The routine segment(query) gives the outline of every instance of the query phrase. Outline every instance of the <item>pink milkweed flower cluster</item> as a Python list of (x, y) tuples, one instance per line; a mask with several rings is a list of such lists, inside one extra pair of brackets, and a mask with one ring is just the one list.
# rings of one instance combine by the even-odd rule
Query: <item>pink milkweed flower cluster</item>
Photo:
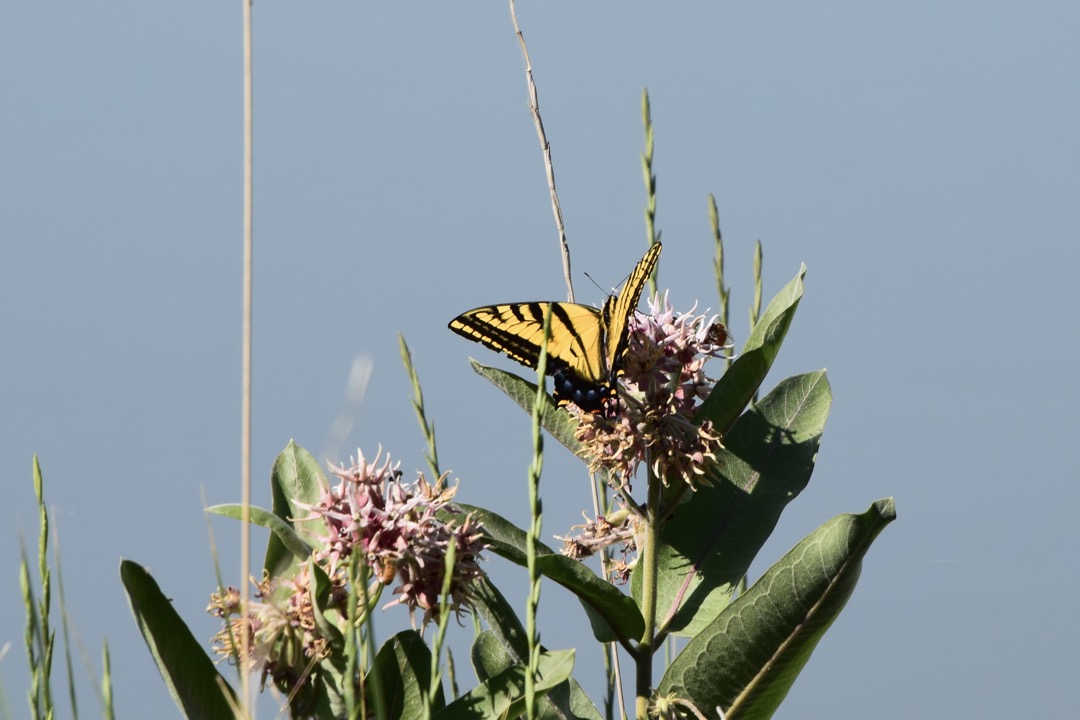
[[(393, 590), (395, 599), (386, 606), (406, 605), (415, 624), (416, 609), (423, 611), (422, 623), (438, 619), (444, 609), (460, 614), (471, 609), (470, 585), (484, 574), (479, 565), (485, 542), (481, 526), (472, 516), (461, 516), (450, 503), (458, 487), (445, 487), (445, 474), (433, 486), (420, 475), (414, 483), (404, 483), (398, 466), (387, 457), (381, 464), (378, 456), (369, 464), (360, 452), (350, 468), (330, 466), (337, 483), (324, 488), (317, 503), (295, 503), (310, 513), (299, 521), (322, 524), (310, 534), (319, 541), (311, 560), (330, 582), (327, 608), (312, 607), (312, 563), (303, 563), (292, 578), (267, 577), (255, 584), (259, 600), (249, 603), (246, 615), (241, 611), (239, 593), (234, 587), (212, 596), (209, 612), (227, 620), (227, 626), (212, 639), (217, 652), (224, 657), (239, 657), (241, 633), (248, 634), (248, 669), (261, 668), (264, 680), (271, 676), (278, 686), (287, 690), (305, 684), (313, 664), (333, 652), (316, 619), (331, 608), (353, 624), (365, 614), (364, 592), (358, 592), (359, 607), (348, 608), (351, 557), (355, 554), (368, 568), (365, 576), (373, 581), (367, 591), (368, 598), (376, 597), (382, 588), (398, 581)], [(447, 571), (451, 572), (445, 606), (439, 604)], [(447, 553), (451, 543), (455, 544), (453, 567), (447, 568)]]
[(312, 514), (305, 520), (322, 520), (326, 529), (314, 558), (333, 580), (346, 574), (350, 556), (357, 551), (380, 582), (387, 586), (397, 578), (399, 583), (392, 592), (398, 597), (389, 605), (405, 605), (413, 615), (418, 608), (423, 612), (423, 623), (439, 617), (439, 600), (445, 576), (447, 548), (452, 541), (455, 545), (455, 559), (450, 580), (448, 604), (457, 614), (469, 608), (469, 585), (483, 574), (478, 562), (485, 543), (481, 525), (469, 515), (448, 523), (441, 516), (454, 512), (451, 502), (458, 487), (447, 487), (445, 474), (432, 486), (421, 474), (413, 484), (402, 483), (398, 464), (391, 464), (389, 457), (380, 465), (377, 457), (370, 465), (359, 452), (358, 459), (350, 468), (331, 466), (330, 470), (339, 480), (338, 484), (325, 490), (317, 504), (306, 506)]
[(243, 644), (241, 635), (246, 634), (248, 651), (246, 670), (261, 670), (263, 686), (268, 676), (282, 691), (291, 692), (300, 687), (307, 687), (313, 664), (330, 655), (330, 643), (317, 628), (311, 600), (310, 566), (304, 563), (294, 578), (279, 582), (269, 577), (255, 584), (257, 600), (249, 602), (247, 613), (242, 614), (239, 589), (231, 587), (212, 595), (207, 611), (227, 621), (226, 626), (213, 637), (211, 642), (216, 654), (224, 658), (239, 658)]
[(613, 485), (627, 486), (641, 463), (647, 463), (650, 470), (666, 484), (681, 481), (692, 487), (707, 480), (708, 467), (717, 461), (716, 453), (722, 446), (722, 439), (708, 420), (697, 422), (695, 417), (700, 401), (708, 395), (714, 383), (705, 375), (704, 366), (710, 358), (724, 356), (731, 346), (726, 328), (713, 317), (673, 311), (666, 294), (649, 300), (648, 313), (635, 315), (631, 322), (629, 344), (623, 358), (623, 369), (618, 396), (600, 413), (579, 412), (576, 436), (590, 459), (590, 472), (606, 471)]

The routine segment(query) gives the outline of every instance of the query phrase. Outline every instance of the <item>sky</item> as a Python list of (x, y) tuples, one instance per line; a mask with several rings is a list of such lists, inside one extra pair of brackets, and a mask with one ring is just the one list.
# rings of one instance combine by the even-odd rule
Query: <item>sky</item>
[[(766, 301), (807, 264), (806, 294), (765, 388), (790, 375), (826, 368), (835, 397), (813, 477), (751, 567), (751, 580), (829, 518), (895, 496), (898, 518), (870, 548), (857, 591), (798, 679), (776, 718), (1066, 717), (1080, 704), (1077, 437), (1080, 343), (1075, 328), (1080, 198), (1080, 6), (1070, 2), (837, 3), (521, 4), (518, 14), (532, 59), (570, 243), (578, 302), (600, 304), (644, 251), (641, 92), (649, 88), (656, 136), (657, 224), (665, 240), (659, 278), (677, 308), (717, 308), (707, 197), (715, 194), (725, 241), (734, 337), (746, 339), (754, 242), (763, 242)], [(38, 530), (30, 463), (38, 454), (60, 552), (69, 622), (95, 674), (107, 639), (119, 718), (177, 715), (128, 610), (117, 572), (122, 557), (147, 565), (197, 637), (208, 639), (218, 627), (204, 611), (216, 579), (204, 505), (240, 499), (242, 100), (240, 3), (69, 4), (15, 2), (0, 6), (0, 349), (0, 466), (7, 500), (0, 509), (0, 646), (0, 679), (12, 716), (25, 717), (24, 610), (18, 589), (19, 539), (34, 549)], [(505, 4), (255, 4), (255, 186), (253, 503), (269, 507), (268, 476), (275, 456), (293, 438), (323, 461), (388, 451), (408, 474), (424, 468), (423, 445), (398, 352), (399, 332), (411, 347), (444, 466), (460, 481), (459, 497), (525, 524), (529, 418), (469, 369), (468, 357), (516, 371), (514, 364), (449, 332), (447, 321), (467, 308), (495, 302), (563, 298), (565, 289), (541, 156), (526, 101), (522, 60)], [(555, 585), (544, 585), (540, 623), (546, 646), (578, 648), (577, 677), (597, 697), (599, 656), (578, 605)], [(582, 466), (550, 441), (543, 480), (545, 535), (562, 535), (590, 505)], [(219, 518), (210, 522), (225, 578), (239, 582), (239, 526)], [(523, 609), (524, 573), (491, 557), (492, 576)], [(75, 651), (79, 711), (96, 716), (95, 682)], [(345, 394), (353, 365), (370, 372), (361, 400)], [(396, 607), (382, 616), (384, 637), (409, 623)]]

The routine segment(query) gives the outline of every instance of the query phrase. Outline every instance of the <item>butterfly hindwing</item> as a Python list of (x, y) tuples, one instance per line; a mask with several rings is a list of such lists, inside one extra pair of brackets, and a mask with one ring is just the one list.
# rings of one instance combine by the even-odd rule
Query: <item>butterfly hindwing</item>
[(572, 401), (587, 410), (599, 410), (604, 396), (611, 395), (628, 341), (630, 319), (635, 310), (645, 284), (655, 267), (662, 246), (653, 244), (636, 266), (620, 294), (609, 297), (601, 310), (580, 304), (544, 301), (492, 305), (476, 308), (460, 315), (449, 323), (450, 330), (504, 354), (524, 365), (535, 368), (538, 362), (543, 336), (544, 315), (551, 307), (551, 327), (547, 345), (548, 357), (548, 374), (555, 376), (555, 398), (561, 404)]

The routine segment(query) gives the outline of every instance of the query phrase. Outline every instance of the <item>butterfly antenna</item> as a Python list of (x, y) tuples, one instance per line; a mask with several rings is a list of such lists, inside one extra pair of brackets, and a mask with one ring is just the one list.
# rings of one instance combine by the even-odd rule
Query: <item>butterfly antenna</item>
[[(588, 278), (597, 289), (606, 296), (609, 297), (613, 295), (616, 289), (604, 289), (588, 272), (584, 272), (585, 277)], [(627, 273), (622, 279), (618, 287), (624, 287), (631, 273)]]
[(583, 273), (590, 281), (599, 291), (605, 295), (610, 296), (613, 292), (609, 290), (605, 290), (588, 272)]

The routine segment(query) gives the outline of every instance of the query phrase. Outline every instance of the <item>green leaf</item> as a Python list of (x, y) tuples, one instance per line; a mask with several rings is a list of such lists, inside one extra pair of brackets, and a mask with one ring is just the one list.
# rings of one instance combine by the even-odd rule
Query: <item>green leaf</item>
[(769, 371), (792, 321), (803, 293), (803, 280), (806, 271), (805, 264), (799, 272), (770, 302), (748, 339), (741, 353), (717, 382), (709, 396), (702, 404), (697, 413), (698, 421), (711, 420), (718, 431), (724, 433), (730, 428), (752, 399)]
[[(718, 456), (717, 477), (713, 485), (700, 488), (677, 508), (662, 529), (658, 560), (658, 621), (661, 628), (678, 635), (693, 636), (711, 622), (729, 603), (735, 589), (776, 524), (782, 511), (806, 486), (812, 473), (819, 443), (831, 405), (831, 390), (824, 370), (786, 379), (756, 405), (742, 416), (725, 438), (725, 448)], [(640, 598), (641, 576), (635, 571), (631, 585), (634, 596)]]
[[(617, 642), (629, 648), (630, 641), (638, 641), (644, 633), (644, 619), (636, 602), (630, 597), (609, 582), (597, 576), (594, 571), (580, 561), (558, 554), (538, 556), (536, 563), (540, 573), (571, 591), (583, 606), (597, 642)], [(519, 564), (526, 567), (526, 558), (522, 554)]]
[(132, 561), (122, 561), (120, 567), (121, 578), (134, 618), (171, 695), (186, 718), (233, 718), (232, 708), (237, 706), (236, 696), (177, 612), (146, 569)]
[(487, 632), (493, 635), (510, 655), (513, 663), (524, 663), (528, 653), (528, 642), (523, 624), (497, 587), (491, 581), (485, 574), (469, 585), (469, 597), (478, 615), (485, 621), (489, 628)]
[[(600, 713), (572, 676), (565, 682), (551, 689), (538, 703), (540, 720), (565, 720), (569, 718), (579, 718), (583, 720), (602, 720)], [(519, 663), (502, 642), (498, 634), (490, 630), (484, 630), (478, 634), (472, 646), (471, 655), (473, 666), (478, 678), (483, 681), (493, 677)]]
[(314, 669), (313, 694), (317, 702), (314, 708), (296, 708), (295, 703), (291, 705), (294, 717), (344, 717), (347, 711), (344, 692), (345, 682), (349, 681), (346, 677), (346, 660), (342, 652), (335, 652), (317, 663)]
[(470, 651), (470, 656), (474, 670), (478, 679), (483, 682), (504, 671), (515, 664), (520, 664), (520, 658), (512, 656), (495, 632), (488, 629), (477, 634)]
[[(310, 545), (318, 546), (319, 542), (312, 531), (301, 525), (299, 529), (294, 524), (295, 518), (307, 516), (308, 512), (297, 506), (297, 502), (315, 504), (326, 486), (318, 464), (311, 454), (291, 440), (275, 460), (271, 474), (272, 512)], [(297, 572), (299, 565), (294, 555), (276, 533), (269, 537), (264, 564), (265, 571), (272, 577), (292, 577)]]
[[(434, 720), (490, 720), (494, 718), (516, 717), (524, 712), (524, 690), (526, 667), (516, 664), (485, 681), (469, 692), (452, 702), (434, 716)], [(573, 669), (575, 652), (570, 650), (540, 652), (539, 673), (535, 686), (537, 694), (542, 696), (568, 679)]]
[[(492, 367), (483, 365), (470, 358), (470, 363), (474, 371), (494, 384), (531, 415), (537, 392), (537, 385), (511, 373)], [(544, 397), (544, 410), (541, 419), (542, 426), (558, 441), (579, 457), (583, 457), (581, 444), (575, 439), (575, 433), (578, 423), (570, 413), (563, 408), (559, 408), (552, 398), (545, 392)]]
[[(289, 523), (263, 508), (251, 507), (249, 511), (249, 517), (253, 524), (267, 528), (280, 540), (282, 544), (292, 555), (294, 560), (303, 561), (310, 557), (314, 548), (308, 544), (297, 534)], [(220, 504), (207, 508), (207, 511), (221, 516), (241, 520), (243, 506), (238, 504)]]
[(847, 514), (836, 517), (805, 538), (715, 620), (691, 640), (667, 670), (656, 692), (688, 700), (710, 717), (717, 717), (713, 708), (724, 708), (726, 720), (756, 720), (769, 718), (782, 701), (824, 633), (840, 613), (855, 588), (865, 553), (882, 529), (896, 517), (892, 498), (875, 502), (864, 514)]
[[(366, 677), (369, 699), (374, 696), (370, 689), (373, 683), (378, 683), (382, 691), (381, 696), (388, 706), (379, 710), (377, 717), (389, 720), (421, 720), (425, 714), (423, 691), (429, 687), (431, 682), (431, 652), (419, 633), (413, 629), (399, 633), (385, 642), (378, 652)], [(436, 687), (432, 708), (437, 711), (446, 706), (441, 684)]]
[[(538, 550), (537, 566), (542, 575), (558, 583), (573, 593), (586, 609), (596, 638), (600, 642), (618, 641), (624, 644), (640, 638), (644, 631), (644, 620), (635, 601), (597, 575), (581, 562), (555, 553), (552, 549), (541, 543)], [(477, 518), (483, 525), (488, 534), (493, 552), (523, 567), (527, 566), (524, 531), (497, 514), (475, 506), (461, 505), (463, 509)]]

